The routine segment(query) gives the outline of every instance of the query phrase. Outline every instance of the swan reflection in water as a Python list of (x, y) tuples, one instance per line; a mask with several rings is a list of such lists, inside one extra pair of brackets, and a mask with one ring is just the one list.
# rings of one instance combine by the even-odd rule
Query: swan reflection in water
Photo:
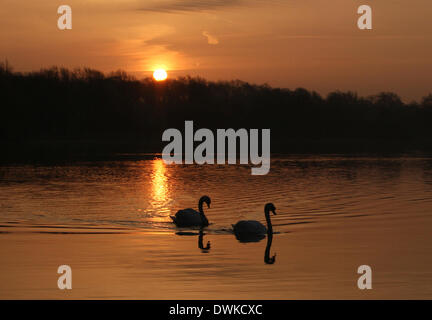
[[(209, 242), (208, 240), (206, 246), (204, 246), (204, 235), (203, 228), (200, 228), (198, 235), (198, 248), (204, 253), (208, 253), (211, 248), (210, 240)], [(186, 236), (194, 236), (198, 234), (195, 232), (184, 232), (180, 231), (176, 233), (177, 235)]]
[[(267, 233), (267, 242), (265, 250), (264, 258), (264, 262), (267, 264), (274, 264), (276, 261), (276, 253), (272, 256), (270, 256), (270, 252), (273, 238), (273, 231), (268, 231)], [(265, 238), (266, 236), (264, 235), (257, 235), (254, 237), (250, 237), (246, 239), (245, 238), (241, 238), (241, 240), (236, 234), (236, 237), (238, 241), (243, 243), (254, 242), (258, 242)]]
[(207, 243), (205, 247), (204, 248), (203, 241), (204, 232), (203, 234), (203, 228), (201, 228), (199, 232), (198, 243), (198, 247), (204, 252), (208, 252), (210, 249), (211, 248), (210, 241), (207, 241)]
[(274, 264), (276, 260), (276, 252), (271, 258), (270, 255), (270, 251), (272, 243), (273, 238), (273, 234), (272, 232), (267, 234), (267, 243), (265, 251), (264, 260), (265, 263), (268, 264)]
[(264, 208), (264, 211), (267, 224), (267, 228), (259, 222), (254, 220), (240, 221), (233, 225), (233, 231), (238, 241), (245, 243), (250, 242), (259, 242), (267, 236), (267, 243), (265, 251), (264, 260), (265, 264), (274, 264), (276, 259), (276, 254), (270, 257), (270, 249), (272, 244), (273, 236), (273, 232), (270, 214), (271, 211), (276, 216), (276, 210), (275, 206), (271, 203), (267, 203)]

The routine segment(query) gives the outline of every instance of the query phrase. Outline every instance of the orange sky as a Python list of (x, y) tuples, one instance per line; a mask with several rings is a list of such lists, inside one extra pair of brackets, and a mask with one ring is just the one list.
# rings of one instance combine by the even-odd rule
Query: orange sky
[[(191, 74), (214, 80), (228, 80), (236, 78), (256, 83), (268, 83), (272, 85), (291, 88), (302, 87), (315, 90), (323, 94), (333, 90), (352, 90), (364, 95), (393, 90), (407, 100), (418, 99), (432, 91), (432, 5), (429, 0), (348, 1), (344, 0), (143, 0), (41, 0), (32, 2), (20, 0), (2, 0), (0, 4), (0, 59), (7, 58), (16, 71), (28, 71), (54, 65), (72, 67), (87, 66), (104, 71), (123, 69), (140, 77), (149, 76), (155, 68), (166, 68), (171, 76)], [(368, 3), (373, 9), (373, 31), (366, 31), (357, 29), (357, 7)], [(72, 6), (73, 30), (61, 31), (57, 29), (57, 7), (63, 4)]]

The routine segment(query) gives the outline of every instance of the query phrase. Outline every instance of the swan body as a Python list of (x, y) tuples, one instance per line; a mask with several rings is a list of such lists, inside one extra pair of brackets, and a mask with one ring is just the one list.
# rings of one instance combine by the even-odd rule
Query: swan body
[(206, 203), (209, 208), (210, 208), (211, 199), (207, 196), (202, 196), (199, 201), (198, 205), (199, 211), (189, 208), (178, 211), (175, 216), (170, 216), (173, 221), (173, 223), (180, 227), (205, 226), (209, 226), (209, 223), (204, 213), (203, 208), (203, 203)]
[(200, 226), (203, 224), (203, 220), (199, 212), (193, 209), (189, 208), (186, 209), (180, 210), (176, 213), (176, 215), (175, 216), (171, 216), (172, 219), (175, 224), (179, 226)]
[(243, 233), (260, 234), (264, 234), (267, 232), (267, 228), (261, 223), (257, 221), (253, 220), (244, 220), (237, 222), (234, 226), (233, 224), (233, 229), (234, 233)]
[(267, 223), (267, 228), (261, 223), (257, 221), (253, 220), (243, 220), (236, 223), (233, 227), (233, 231), (237, 238), (241, 241), (258, 241), (264, 238), (266, 234), (273, 234), (272, 226), (270, 218), (270, 212), (276, 215), (275, 209), (276, 210), (275, 206), (271, 203), (266, 203), (264, 210)]

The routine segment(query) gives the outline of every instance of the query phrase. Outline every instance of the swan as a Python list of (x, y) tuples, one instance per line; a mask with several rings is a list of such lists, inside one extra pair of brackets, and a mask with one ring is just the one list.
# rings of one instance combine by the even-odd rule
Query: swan
[(203, 203), (207, 204), (208, 208), (210, 208), (211, 199), (207, 196), (202, 196), (198, 203), (198, 209), (199, 211), (189, 208), (178, 211), (175, 216), (170, 216), (176, 226), (180, 227), (203, 226), (208, 226), (209, 222), (204, 213), (203, 208)]
[(234, 225), (232, 225), (234, 234), (236, 235), (237, 239), (247, 241), (253, 241), (253, 239), (257, 239), (258, 241), (264, 238), (266, 233), (271, 235), (273, 232), (272, 226), (270, 218), (270, 212), (276, 215), (275, 209), (276, 210), (275, 206), (271, 203), (267, 203), (264, 208), (265, 215), (267, 223), (267, 228), (259, 222), (254, 220), (246, 220), (248, 221), (243, 220), (238, 222)]

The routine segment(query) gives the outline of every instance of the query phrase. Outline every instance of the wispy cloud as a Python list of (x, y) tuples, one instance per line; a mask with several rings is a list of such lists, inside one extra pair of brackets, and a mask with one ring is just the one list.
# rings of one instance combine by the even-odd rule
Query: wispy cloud
[(233, 7), (243, 5), (250, 3), (259, 2), (259, 0), (159, 0), (157, 1), (145, 1), (143, 5), (138, 8), (138, 10), (146, 11), (161, 12), (194, 12), (214, 10), (226, 7)]
[(208, 44), (215, 45), (217, 45), (219, 42), (219, 40), (214, 36), (210, 34), (206, 31), (204, 31), (203, 30), (202, 35), (208, 38), (207, 39)]

